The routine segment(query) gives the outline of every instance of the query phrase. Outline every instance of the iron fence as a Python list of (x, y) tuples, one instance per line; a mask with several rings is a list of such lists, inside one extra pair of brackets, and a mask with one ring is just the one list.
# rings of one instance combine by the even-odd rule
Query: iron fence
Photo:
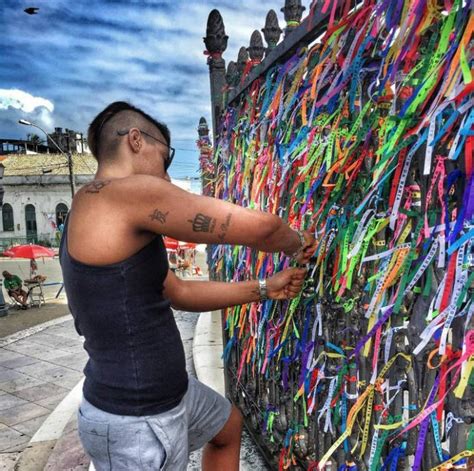
[[(238, 59), (226, 67), (222, 55), (228, 43), (221, 14), (216, 10), (210, 13), (205, 41), (210, 71), (215, 156), (204, 153), (203, 177), (208, 194), (246, 206), (276, 213), (295, 227), (311, 230), (319, 240), (301, 296), (294, 301), (254, 304), (228, 309), (223, 315), (227, 393), (244, 413), (246, 425), (274, 469), (408, 470), (474, 469), (473, 314), (474, 263), (473, 90), (473, 19), (469, 2), (456, 1), (444, 3), (380, 0), (355, 3), (340, 1), (313, 2), (305, 19), (300, 1), (286, 1), (283, 10), (287, 24), (283, 42), (276, 12), (269, 12), (264, 30), (266, 48), (258, 31), (252, 34), (249, 48), (241, 48)], [(210, 271), (215, 279), (237, 280), (267, 276), (293, 263), (281, 254), (269, 255), (241, 247), (218, 246), (210, 248)]]

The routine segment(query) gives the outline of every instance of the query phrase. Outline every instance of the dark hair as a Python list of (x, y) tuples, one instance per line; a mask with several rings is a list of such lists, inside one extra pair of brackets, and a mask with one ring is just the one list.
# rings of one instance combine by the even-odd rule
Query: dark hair
[(134, 127), (141, 128), (146, 127), (145, 131), (152, 132), (151, 126), (157, 128), (162, 135), (168, 145), (170, 144), (170, 131), (166, 125), (156, 120), (138, 108), (126, 102), (118, 101), (109, 105), (95, 117), (89, 126), (88, 133), (88, 144), (92, 153), (99, 162), (104, 159), (111, 158), (118, 148), (120, 136), (115, 132), (120, 129), (128, 129)]

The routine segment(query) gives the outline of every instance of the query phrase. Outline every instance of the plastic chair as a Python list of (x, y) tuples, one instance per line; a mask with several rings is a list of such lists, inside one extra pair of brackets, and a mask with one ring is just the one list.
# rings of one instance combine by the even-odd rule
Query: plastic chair
[(9, 293), (8, 295), (10, 302), (7, 304), (9, 304), (9, 308), (13, 308), (14, 307), (17, 309), (23, 309), (23, 305), (12, 296)]

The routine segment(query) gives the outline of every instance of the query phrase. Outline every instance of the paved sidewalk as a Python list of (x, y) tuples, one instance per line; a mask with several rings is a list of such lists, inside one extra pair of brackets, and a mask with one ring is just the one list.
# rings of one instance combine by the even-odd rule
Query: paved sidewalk
[[(72, 319), (69, 315), (4, 338), (0, 340), (0, 471), (38, 471), (42, 469), (49, 471), (62, 471), (67, 470), (84, 471), (89, 469), (89, 460), (83, 451), (77, 436), (77, 427), (74, 413), (71, 417), (59, 440), (30, 443), (32, 438), (38, 431), (57, 411), (57, 407), (83, 377), (82, 371), (86, 361), (86, 354), (82, 346), (83, 341), (75, 331)], [(184, 343), (188, 374), (196, 376), (193, 360), (193, 339), (199, 314), (176, 311), (175, 317)], [(241, 470), (262, 470), (266, 468), (247, 435), (243, 436)], [(191, 453), (188, 471), (200, 471), (201, 451)]]
[[(0, 339), (0, 469), (9, 469), (7, 463), (11, 464), (26, 447), (33, 436), (50, 414), (82, 377), (82, 370), (86, 361), (86, 354), (82, 346), (82, 340), (74, 330), (71, 316), (67, 316), (2, 339)], [(23, 338), (24, 334), (32, 334)]]

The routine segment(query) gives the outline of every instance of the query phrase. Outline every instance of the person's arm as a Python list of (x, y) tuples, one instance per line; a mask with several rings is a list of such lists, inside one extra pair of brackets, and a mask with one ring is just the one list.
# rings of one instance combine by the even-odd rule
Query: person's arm
[[(173, 307), (184, 311), (195, 312), (209, 311), (259, 301), (260, 293), (258, 280), (235, 282), (224, 282), (202, 281), (183, 280), (177, 277), (173, 272), (169, 271), (164, 284), (164, 295), (170, 300)], [(287, 299), (296, 297), (301, 290), (306, 270), (299, 268), (290, 268), (277, 273), (266, 280), (267, 286), (267, 295), (269, 299)]]
[[(122, 215), (127, 218), (130, 225), (137, 231), (147, 231), (170, 236), (176, 239), (195, 243), (234, 244), (244, 245), (266, 252), (283, 252), (289, 256), (301, 248), (301, 240), (297, 232), (293, 230), (280, 218), (274, 215), (260, 211), (247, 209), (218, 199), (189, 193), (163, 179), (144, 175), (137, 175), (120, 181), (115, 180), (99, 189), (114, 199), (114, 207), (120, 207)], [(308, 236), (308, 246), (313, 241)], [(117, 185), (114, 191), (110, 191), (114, 185)]]

